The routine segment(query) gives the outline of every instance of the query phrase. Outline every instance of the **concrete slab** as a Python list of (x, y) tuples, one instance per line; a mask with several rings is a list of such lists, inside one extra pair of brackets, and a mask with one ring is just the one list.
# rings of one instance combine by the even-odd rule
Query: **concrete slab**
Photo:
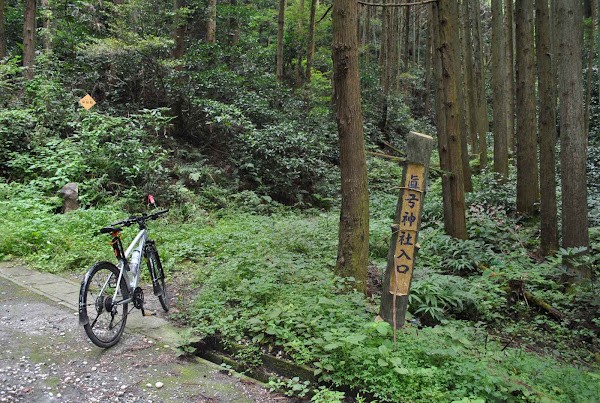
[[(80, 287), (69, 283), (63, 282), (55, 283), (43, 284), (30, 284), (35, 288), (39, 290), (46, 295), (51, 295), (56, 297), (62, 300), (71, 300), (65, 297), (69, 294), (79, 294)], [(77, 297), (74, 299), (77, 300)]]
[(8, 276), (22, 277), (23, 276), (31, 276), (40, 273), (36, 271), (26, 268), (22, 266), (15, 265), (11, 266), (7, 265), (0, 265), (0, 272)]
[(41, 273), (37, 272), (39, 273), (29, 276), (24, 276), (18, 277), (19, 281), (28, 285), (36, 286), (46, 284), (60, 284), (65, 282), (65, 280), (55, 275), (47, 273)]

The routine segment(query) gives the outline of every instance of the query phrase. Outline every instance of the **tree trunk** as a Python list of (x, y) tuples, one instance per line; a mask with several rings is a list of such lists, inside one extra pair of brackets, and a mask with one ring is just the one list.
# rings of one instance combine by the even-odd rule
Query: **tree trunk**
[(316, 12), (316, 8), (318, 0), (312, 0), (311, 3), (310, 17), (309, 28), (309, 34), (307, 50), (306, 75), (306, 82), (311, 83), (312, 63), (314, 52), (315, 25)]
[(470, 9), (474, 51), (474, 80), (476, 96), (475, 114), (476, 116), (476, 125), (472, 126), (472, 130), (476, 130), (479, 141), (480, 167), (486, 168), (488, 160), (487, 153), (487, 133), (489, 129), (489, 122), (487, 112), (487, 101), (485, 91), (485, 73), (483, 55), (481, 17), (480, 0), (471, 0)]
[(356, 287), (365, 292), (369, 254), (369, 201), (365, 147), (364, 140), (358, 64), (358, 39), (356, 33), (357, 9), (355, 0), (334, 0), (332, 17), (333, 23), (334, 96), (336, 108), (336, 118), (339, 135), (342, 204), (340, 216), (338, 253), (335, 273), (343, 277), (353, 276), (357, 281)]
[(36, 12), (37, 4), (36, 0), (25, 0), (25, 2), (23, 36), (23, 65), (26, 69), (23, 74), (27, 80), (31, 80), (34, 76), (35, 50), (36, 17)]
[(42, 18), (43, 22), (44, 34), (44, 48), (47, 52), (51, 50), (51, 23), (50, 21), (51, 11), (49, 7), (48, 0), (41, 0), (41, 4), (43, 11)]
[[(563, 248), (578, 247), (589, 248), (587, 189), (586, 177), (587, 155), (587, 135), (584, 130), (583, 111), (583, 85), (581, 73), (582, 69), (582, 14), (581, 3), (577, 0), (557, 0), (557, 10), (560, 16), (557, 27), (559, 52), (558, 57), (558, 79), (561, 83), (560, 88), (560, 142), (562, 205), (563, 216), (562, 223), (562, 244)], [(575, 267), (575, 273), (585, 277), (590, 277), (589, 268), (581, 267)]]
[[(385, 79), (385, 70), (387, 53), (387, 37), (389, 33), (389, 29), (388, 24), (389, 22), (387, 10), (387, 7), (383, 7), (381, 11), (381, 23), (380, 48), (378, 63), (381, 69), (380, 76), (380, 84), (383, 88)], [(386, 4), (386, 0), (382, 0), (382, 3)]]
[[(468, 116), (467, 118), (465, 99), (466, 87), (463, 85), (464, 81), (464, 76), (462, 58), (462, 48), (461, 44), (462, 38), (459, 20), (460, 22), (459, 14), (457, 14), (457, 23), (456, 28), (458, 28), (456, 35), (457, 41), (455, 45), (455, 71), (457, 75), (457, 88), (459, 128), (460, 141), (461, 147), (461, 157), (463, 172), (464, 191), (467, 193), (472, 191), (472, 183), (467, 141), (469, 131)], [(457, 13), (459, 6), (457, 2)]]
[(365, 46), (366, 51), (365, 54), (365, 61), (366, 65), (370, 64), (370, 51), (371, 53), (370, 39), (371, 21), (372, 7), (366, 7), (365, 13), (365, 21), (363, 27), (363, 43)]
[(174, 0), (174, 7), (176, 19), (176, 23), (175, 28), (173, 33), (173, 37), (175, 45), (172, 54), (173, 58), (177, 59), (182, 57), (184, 53), (185, 47), (184, 41), (185, 33), (185, 21), (181, 14), (181, 10), (185, 5), (185, 0)]
[(420, 57), (421, 35), (421, 9), (417, 8), (416, 12), (417, 16), (416, 21), (416, 41), (415, 39), (416, 47), (415, 51), (416, 53), (416, 66), (420, 66)]
[(432, 43), (432, 22), (431, 9), (432, 8), (428, 7), (427, 16), (427, 35), (425, 61), (425, 71), (426, 79), (425, 77), (426, 84), (424, 104), (424, 115), (428, 117), (430, 110), (430, 102), (431, 80), (431, 65)]
[(285, 12), (286, 0), (280, 0), (279, 4), (278, 23), (277, 46), (276, 76), (276, 81), (279, 83), (283, 80), (283, 48), (284, 26)]
[(505, 42), (505, 71), (506, 75), (505, 84), (505, 96), (507, 103), (507, 108), (506, 115), (507, 119), (508, 149), (509, 155), (514, 156), (515, 154), (515, 84), (514, 59), (514, 48), (513, 43), (514, 39), (513, 30), (513, 0), (504, 0)]
[(585, 107), (584, 120), (584, 130), (586, 134), (589, 133), (590, 114), (591, 92), (592, 88), (593, 70), (593, 62), (595, 50), (594, 47), (594, 30), (596, 15), (597, 4), (597, 0), (592, 0), (591, 17), (591, 21), (589, 26), (588, 35), (589, 44), (588, 63), (587, 86)]
[(526, 215), (531, 215), (535, 213), (535, 206), (539, 199), (538, 186), (537, 146), (535, 87), (534, 57), (533, 0), (521, 0), (516, 3), (515, 19), (516, 23), (516, 42), (517, 110), (517, 211)]
[(463, 11), (461, 15), (463, 28), (462, 30), (463, 34), (461, 46), (463, 47), (465, 74), (465, 86), (468, 90), (466, 100), (466, 110), (468, 114), (469, 126), (470, 130), (469, 137), (469, 144), (471, 148), (471, 153), (476, 155), (479, 147), (477, 133), (477, 91), (475, 90), (474, 65), (472, 43), (472, 38), (470, 18), (470, 0), (462, 0), (462, 7)]
[(505, 69), (505, 61), (504, 52), (505, 48), (504, 39), (504, 28), (502, 0), (491, 0), (492, 22), (492, 43), (491, 47), (492, 55), (492, 71), (493, 105), (494, 151), (494, 171), (498, 173), (505, 181), (508, 177), (508, 152), (507, 143), (508, 139), (507, 128), (507, 119), (506, 112), (508, 108), (508, 101), (504, 93), (506, 76)]
[(441, 86), (441, 91), (436, 91), (441, 97), (436, 97), (436, 110), (443, 111), (443, 123), (439, 125), (441, 116), (435, 117), (438, 124), (438, 143), (441, 165), (443, 170), (450, 172), (442, 182), (444, 211), (451, 211), (449, 218), (445, 215), (444, 220), (446, 231), (451, 236), (461, 239), (467, 239), (468, 235), (466, 230), (463, 173), (459, 127), (457, 87), (459, 84), (456, 72), (456, 48), (459, 44), (457, 32), (458, 16), (458, 8), (455, 0), (440, 0), (433, 4), (434, 16), (433, 24), (437, 35), (436, 42), (436, 49), (437, 67), (436, 78), (441, 78), (441, 81), (436, 80), (436, 86)]
[(216, 0), (208, 0), (207, 11), (206, 39), (207, 43), (216, 43), (216, 21), (217, 13), (216, 4)]
[[(411, 7), (405, 7), (404, 14), (404, 36), (405, 34), (404, 43), (404, 53), (405, 51), (404, 60), (404, 72), (408, 73), (409, 69), (409, 62), (410, 54), (409, 49), (410, 21), (410, 11)], [(408, 89), (408, 80), (405, 80), (404, 87), (404, 92), (406, 93)]]
[(237, 0), (231, 0), (230, 4), (231, 6), (230, 24), (231, 38), (231, 42), (232, 46), (237, 46), (239, 42), (239, 30), (240, 26), (239, 22), (237, 6)]
[(538, 72), (539, 119), (540, 144), (540, 204), (541, 226), (541, 250), (543, 255), (549, 255), (558, 249), (558, 232), (556, 194), (555, 159), (556, 131), (556, 123), (552, 61), (550, 38), (550, 18), (547, 0), (536, 0), (536, 49)]
[(4, 19), (5, 0), (0, 0), (0, 59), (3, 59), (6, 55), (6, 37)]
[(401, 89), (402, 75), (402, 65), (401, 67), (403, 44), (403, 25), (402, 21), (403, 17), (403, 10), (399, 9), (397, 17), (397, 46), (396, 53), (397, 51), (398, 59), (396, 65), (396, 69), (395, 86), (396, 94), (399, 94)]

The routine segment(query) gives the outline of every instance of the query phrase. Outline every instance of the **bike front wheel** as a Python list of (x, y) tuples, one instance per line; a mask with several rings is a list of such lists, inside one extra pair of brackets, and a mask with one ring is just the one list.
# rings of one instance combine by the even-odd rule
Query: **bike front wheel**
[(154, 293), (158, 298), (162, 307), (166, 313), (169, 309), (169, 303), (163, 268), (157, 250), (153, 247), (149, 247), (147, 251), (147, 264), (152, 280)]
[(118, 288), (119, 269), (110, 262), (101, 262), (94, 265), (87, 273), (81, 285), (79, 307), (80, 322), (84, 325), (84, 330), (92, 342), (99, 347), (108, 348), (116, 344), (123, 333), (126, 323), (128, 311), (128, 304), (114, 304), (112, 299), (116, 296), (116, 300), (123, 300), (128, 293), (125, 283), (123, 280)]

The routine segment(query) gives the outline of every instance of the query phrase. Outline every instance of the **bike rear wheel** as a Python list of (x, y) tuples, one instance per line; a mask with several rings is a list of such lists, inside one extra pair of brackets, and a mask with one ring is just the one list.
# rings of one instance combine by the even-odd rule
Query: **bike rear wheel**
[(151, 245), (147, 250), (147, 263), (153, 284), (154, 294), (157, 295), (161, 305), (165, 312), (168, 312), (169, 308), (168, 304), (169, 304), (168, 296), (163, 268), (157, 250)]
[[(118, 342), (125, 328), (128, 311), (128, 303), (113, 305), (113, 298), (117, 289), (117, 283), (119, 276), (119, 269), (110, 262), (101, 262), (94, 265), (87, 273), (82, 284), (80, 294), (80, 320), (83, 324), (85, 332), (94, 344), (103, 348), (109, 348)], [(119, 291), (117, 295), (117, 300), (121, 300), (128, 294), (125, 281), (121, 281)]]

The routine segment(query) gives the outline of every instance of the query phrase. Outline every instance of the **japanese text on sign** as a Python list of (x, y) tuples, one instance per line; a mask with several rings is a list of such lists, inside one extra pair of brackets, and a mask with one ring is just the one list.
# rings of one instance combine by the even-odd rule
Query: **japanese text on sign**
[(398, 295), (408, 295), (414, 262), (415, 254), (418, 249), (416, 240), (420, 223), (420, 218), (424, 186), (424, 166), (419, 164), (408, 164), (405, 177), (404, 191), (402, 197), (402, 207), (398, 227), (397, 240), (394, 255), (394, 270), (391, 277), (390, 293)]

